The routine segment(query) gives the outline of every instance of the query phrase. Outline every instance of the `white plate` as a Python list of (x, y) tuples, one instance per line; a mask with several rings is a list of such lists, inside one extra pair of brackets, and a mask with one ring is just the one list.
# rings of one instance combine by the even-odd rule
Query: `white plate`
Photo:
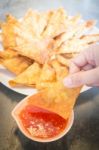
[[(7, 87), (12, 90), (16, 92), (21, 94), (28, 95), (34, 94), (38, 91), (34, 88), (26, 87), (17, 87), (13, 88), (9, 86), (8, 81), (12, 79), (13, 77), (14, 79), (14, 75), (11, 73), (5, 68), (1, 66), (0, 67), (0, 82)], [(93, 33), (99, 33), (99, 29), (96, 27), (94, 27), (92, 31), (91, 29), (91, 32), (88, 34)], [(82, 90), (80, 91), (83, 92), (91, 88), (91, 87), (84, 86)], [(0, 43), (0, 51), (2, 49), (2, 45)]]

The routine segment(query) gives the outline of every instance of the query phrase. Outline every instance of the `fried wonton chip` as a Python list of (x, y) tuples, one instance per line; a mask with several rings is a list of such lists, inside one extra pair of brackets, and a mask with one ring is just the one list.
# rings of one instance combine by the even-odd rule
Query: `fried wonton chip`
[(5, 49), (13, 47), (16, 45), (15, 35), (14, 31), (14, 27), (18, 25), (18, 21), (16, 20), (17, 19), (10, 15), (7, 15), (7, 21), (6, 22), (1, 24), (2, 34), (2, 42)]
[(77, 53), (68, 53), (64, 54), (58, 54), (56, 57), (57, 61), (61, 64), (67, 67), (71, 66), (70, 65), (71, 59), (79, 54)]
[(55, 60), (53, 60), (48, 63), (47, 63), (44, 65), (42, 70), (41, 73), (40, 77), (36, 85), (37, 89), (41, 90), (39, 89), (51, 88), (52, 86), (52, 89), (54, 84), (55, 86), (55, 84), (58, 80), (62, 80), (68, 73), (67, 67), (66, 65), (64, 66), (61, 65), (58, 61), (54, 59)]
[(55, 74), (56, 76), (54, 68), (50, 67), (52, 66), (47, 63), (45, 63), (42, 69), (40, 77), (40, 81), (48, 81), (46, 82), (50, 81), (54, 81), (55, 79)]
[(33, 42), (34, 38), (35, 40), (40, 38), (41, 40), (42, 38), (42, 36), (41, 35), (44, 30), (46, 27), (48, 23), (49, 18), (52, 13), (53, 12), (49, 11), (45, 13), (41, 13), (36, 11), (30, 10), (26, 13), (26, 14), (24, 18), (20, 21), (20, 25), (19, 26), (15, 26), (14, 31), (15, 31), (17, 44), (19, 47), (19, 45), (30, 41)]
[(70, 40), (66, 42), (65, 42), (61, 45), (57, 51), (58, 54), (71, 53), (77, 53), (84, 49), (88, 47), (88, 44), (83, 45), (82, 41), (79, 39), (73, 39), (71, 40)]
[[(93, 29), (91, 28), (95, 25), (96, 21), (92, 20), (89, 20), (83, 23), (80, 23), (80, 24), (77, 22), (72, 22), (72, 25), (71, 22), (68, 21), (67, 25), (66, 30), (65, 32), (56, 37), (54, 47), (54, 48), (56, 51), (58, 47), (64, 42), (74, 37), (78, 38), (82, 35), (85, 34), (86, 30), (87, 32), (91, 29)], [(74, 18), (78, 18), (77, 16), (74, 16)], [(74, 20), (76, 19), (72, 19)]]
[(44, 12), (45, 13), (42, 12), (34, 11), (30, 9), (26, 14), (24, 18), (23, 17), (23, 22), (22, 27), (26, 27), (26, 30), (30, 30), (30, 35), (32, 32), (33, 37), (40, 37), (40, 36), (46, 27), (48, 23), (50, 16), (54, 13), (52, 11)]
[(49, 110), (58, 114), (64, 118), (67, 119), (70, 115), (74, 106), (76, 99), (79, 94), (81, 88), (70, 89), (66, 88), (61, 84), (63, 83), (57, 82), (53, 84), (51, 84), (51, 88), (46, 89), (30, 97), (29, 98), (28, 103), (33, 105), (36, 106)]
[(66, 53), (77, 53), (83, 50), (89, 46), (89, 44), (91, 44), (99, 41), (99, 34), (94, 34), (90, 35), (85, 35), (80, 38), (75, 38), (75, 37), (70, 40), (67, 41), (62, 44), (57, 51), (57, 53), (61, 53), (59, 54)]
[(35, 86), (35, 85), (39, 78), (41, 72), (41, 68), (39, 64), (35, 63), (34, 63), (30, 66), (23, 72), (17, 76), (16, 77), (15, 79), (9, 81), (9, 83), (12, 87), (16, 86), (20, 86), (24, 85), (29, 86)]
[(33, 62), (33, 61), (28, 58), (20, 56), (18, 56), (8, 59), (3, 59), (1, 60), (1, 64), (10, 71), (15, 74), (18, 75), (28, 68)]
[(27, 43), (22, 44), (18, 46), (15, 48), (21, 55), (26, 56), (40, 63), (40, 64), (44, 64), (49, 57), (50, 55), (50, 50), (51, 52), (53, 47), (54, 41), (53, 39), (46, 39), (44, 40), (34, 40)]
[(49, 22), (45, 30), (42, 35), (44, 37), (53, 37), (51, 38), (55, 37), (60, 34), (66, 30), (66, 14), (64, 10), (65, 9), (59, 8), (61, 9), (58, 9), (55, 11), (53, 13), (50, 17)]
[(36, 88), (40, 90), (46, 88), (48, 88), (52, 82), (53, 83), (55, 80), (56, 82), (56, 74), (55, 70), (49, 63), (45, 63), (42, 69), (38, 82), (36, 84)]
[(83, 44), (87, 44), (85, 43), (89, 44), (92, 43), (90, 44), (97, 42), (99, 42), (99, 34), (93, 34), (89, 35), (84, 35), (80, 38)]
[(68, 68), (66, 66), (62, 66), (57, 60), (53, 60), (51, 63), (51, 64), (53, 67), (56, 73), (56, 76), (57, 80), (62, 80), (68, 73)]
[(17, 51), (11, 49), (7, 49), (7, 50), (0, 51), (0, 58), (6, 59), (10, 59), (14, 57), (19, 55)]
[(60, 55), (67, 59), (71, 59), (79, 54), (77, 53), (64, 53), (66, 54), (62, 54)]
[(90, 20), (86, 21), (79, 25), (78, 23), (78, 30), (79, 31), (75, 32), (74, 36), (77, 38), (79, 38), (83, 35), (84, 35), (90, 31), (91, 30), (92, 30), (96, 23), (96, 21), (94, 20)]
[(65, 58), (61, 55), (57, 55), (57, 58), (58, 62), (62, 64), (62, 65), (69, 66), (70, 64), (70, 59), (67, 59)]

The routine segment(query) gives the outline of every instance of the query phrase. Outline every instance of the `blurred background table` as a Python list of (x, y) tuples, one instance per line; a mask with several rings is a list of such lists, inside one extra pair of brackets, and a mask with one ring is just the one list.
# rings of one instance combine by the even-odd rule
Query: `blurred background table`
[[(0, 84), (0, 150), (99, 150), (99, 89), (97, 88), (93, 88), (87, 91), (82, 93), (78, 98), (74, 111), (75, 111), (75, 118), (73, 126), (69, 133), (62, 138), (57, 141), (50, 143), (42, 143), (34, 142), (26, 138), (18, 129), (16, 124), (11, 116), (11, 112), (14, 107), (21, 99), (25, 97), (25, 96), (17, 93)], [(42, 10), (44, 10), (56, 8), (63, 6), (71, 16), (78, 12), (82, 14), (84, 19), (89, 19), (93, 18), (98, 20), (99, 18), (99, 0), (52, 0), (54, 1), (48, 0), (0, 0), (0, 20), (4, 20), (6, 14), (9, 12), (19, 18), (23, 16), (27, 9), (30, 8)], [(97, 24), (98, 28), (99, 26), (99, 21)]]

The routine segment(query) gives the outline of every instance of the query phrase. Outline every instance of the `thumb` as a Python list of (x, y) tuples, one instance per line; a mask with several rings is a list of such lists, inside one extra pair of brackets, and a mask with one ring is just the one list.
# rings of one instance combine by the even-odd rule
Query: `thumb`
[(63, 80), (63, 82), (65, 86), (70, 88), (77, 87), (83, 85), (84, 85), (99, 86), (99, 67), (96, 68), (88, 71), (73, 73), (75, 74), (70, 75)]

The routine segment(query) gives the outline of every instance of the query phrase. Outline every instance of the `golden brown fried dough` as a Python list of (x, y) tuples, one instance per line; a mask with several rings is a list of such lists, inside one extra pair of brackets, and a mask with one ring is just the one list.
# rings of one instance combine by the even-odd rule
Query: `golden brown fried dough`
[(34, 86), (38, 80), (41, 72), (41, 69), (39, 65), (40, 64), (34, 63), (30, 66), (23, 72), (17, 76), (16, 75), (15, 79), (9, 81), (9, 83), (12, 87), (17, 86), (21, 86), (19, 85), (23, 86), (21, 85), (25, 86), (23, 85), (28, 86)]
[(14, 47), (16, 44), (15, 35), (14, 31), (14, 27), (18, 25), (18, 21), (12, 16), (11, 15), (7, 15), (7, 21), (6, 22), (1, 24), (2, 34), (2, 43), (5, 49)]
[(25, 57), (19, 56), (17, 56), (9, 59), (2, 59), (2, 60), (1, 64), (5, 67), (10, 71), (15, 74), (18, 75), (28, 68), (28, 67), (34, 62), (29, 59)]

